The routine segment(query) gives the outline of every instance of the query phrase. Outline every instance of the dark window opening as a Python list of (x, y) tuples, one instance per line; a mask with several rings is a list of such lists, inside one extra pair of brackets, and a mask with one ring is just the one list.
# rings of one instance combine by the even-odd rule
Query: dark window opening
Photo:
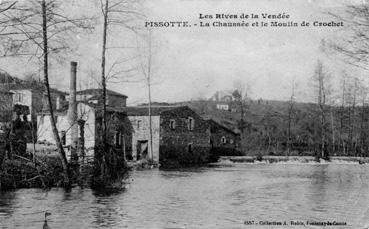
[(193, 152), (193, 146), (191, 142), (189, 145), (188, 143), (188, 152), (191, 153)]
[(194, 119), (191, 117), (189, 117), (188, 120), (188, 130), (193, 131), (194, 129)]
[(137, 129), (140, 129), (142, 126), (142, 120), (137, 120)]
[(67, 145), (66, 144), (66, 131), (61, 131), (61, 141), (63, 146)]
[(170, 128), (171, 130), (175, 130), (176, 126), (176, 124), (175, 120), (170, 120)]
[(116, 132), (114, 138), (115, 146), (117, 147), (121, 145), (121, 133), (120, 132)]

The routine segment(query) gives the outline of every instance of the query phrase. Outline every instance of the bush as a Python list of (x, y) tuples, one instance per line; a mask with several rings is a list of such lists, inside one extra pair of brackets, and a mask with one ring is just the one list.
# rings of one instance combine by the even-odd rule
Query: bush
[(128, 172), (129, 170), (127, 165), (122, 154), (116, 151), (115, 148), (109, 145), (108, 145), (106, 150), (104, 146), (100, 145), (95, 148), (95, 154), (94, 163), (92, 171), (93, 176), (91, 178), (90, 182), (90, 186), (95, 189), (116, 188), (120, 188), (118, 187), (128, 176)]

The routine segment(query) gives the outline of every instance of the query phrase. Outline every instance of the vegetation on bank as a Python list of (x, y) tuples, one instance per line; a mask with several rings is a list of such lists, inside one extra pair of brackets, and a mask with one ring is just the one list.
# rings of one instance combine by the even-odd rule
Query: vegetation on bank
[[(30, 153), (24, 150), (20, 151), (9, 151), (5, 149), (11, 147), (0, 148), (0, 190), (14, 189), (19, 188), (42, 188), (46, 189), (54, 187), (59, 187), (70, 188), (75, 186), (88, 187), (95, 189), (105, 189), (107, 190), (124, 188), (124, 183), (129, 174), (129, 168), (120, 154), (111, 149), (106, 153), (101, 153), (101, 149), (96, 149), (96, 152), (99, 152), (100, 158), (89, 160), (81, 157), (78, 163), (71, 161), (68, 162), (68, 172), (69, 182), (67, 185), (65, 182), (64, 170), (59, 157), (55, 154), (40, 153), (35, 157)], [(0, 147), (5, 145), (0, 143)]]

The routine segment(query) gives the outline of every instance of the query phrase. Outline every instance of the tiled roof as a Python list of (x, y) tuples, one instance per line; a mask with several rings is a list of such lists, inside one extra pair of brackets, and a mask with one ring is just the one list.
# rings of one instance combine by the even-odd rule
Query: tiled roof
[(235, 135), (239, 135), (239, 134), (232, 130), (228, 128), (223, 125), (220, 124), (212, 119), (208, 119), (207, 122), (208, 122), (210, 126), (214, 126), (219, 128), (223, 128), (222, 129)]
[[(121, 108), (121, 110), (126, 112), (128, 116), (148, 116), (149, 109), (148, 106), (139, 106), (137, 107), (127, 107)], [(189, 109), (187, 106), (152, 106), (151, 109), (151, 115), (156, 116), (162, 114), (163, 112), (170, 111), (174, 111), (178, 109), (188, 108)]]
[[(0, 88), (6, 90), (30, 90), (45, 91), (44, 85), (42, 82), (36, 81), (28, 81), (24, 80), (14, 77), (10, 76), (9, 74), (4, 72), (0, 72)], [(49, 90), (53, 93), (64, 94), (64, 95), (68, 94), (68, 93), (60, 91), (56, 89), (52, 88)]]
[[(9, 89), (12, 90), (32, 90), (45, 92), (45, 88), (43, 84), (43, 83), (34, 82), (28, 83), (30, 82), (23, 82), (25, 83), (9, 84)], [(52, 93), (59, 94), (67, 95), (68, 93), (52, 88), (50, 88), (50, 92)]]
[[(87, 90), (77, 91), (77, 95), (102, 95), (102, 89), (85, 89)], [(119, 93), (108, 89), (106, 89), (107, 96), (108, 95), (117, 96), (121, 97), (128, 98), (126, 95), (122, 94)]]

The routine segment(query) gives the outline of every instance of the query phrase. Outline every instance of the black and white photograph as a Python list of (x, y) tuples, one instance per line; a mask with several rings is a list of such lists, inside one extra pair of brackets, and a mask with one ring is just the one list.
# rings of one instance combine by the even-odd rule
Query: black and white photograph
[(369, 1), (363, 0), (0, 0), (0, 229), (55, 229), (125, 228), (142, 229), (303, 229), (369, 229)]

